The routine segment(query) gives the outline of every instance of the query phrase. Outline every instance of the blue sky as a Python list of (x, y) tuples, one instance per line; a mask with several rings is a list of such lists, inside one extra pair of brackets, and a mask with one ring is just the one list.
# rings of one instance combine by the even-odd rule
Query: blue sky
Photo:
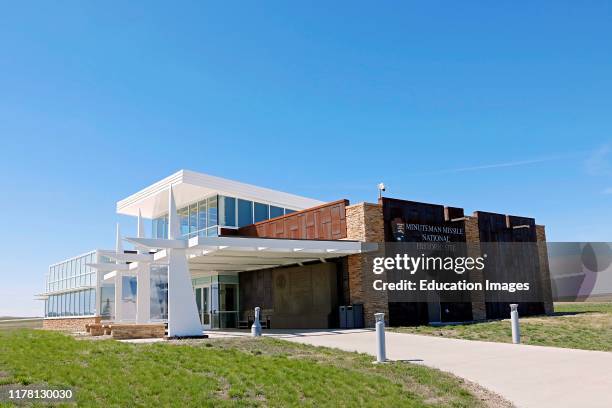
[(114, 224), (120, 220), (126, 233), (135, 228), (134, 222), (114, 214), (115, 202), (182, 167), (325, 200), (375, 201), (377, 182), (386, 182), (389, 196), (464, 207), (467, 212), (482, 210), (532, 216), (547, 226), (549, 241), (612, 241), (612, 7), (609, 2), (426, 2), (243, 2), (143, 3), (112, 2), (4, 3), (0, 15), (0, 183), (4, 224), (0, 244), (5, 254), (0, 291), (0, 315), (40, 315), (42, 306), (32, 296), (41, 291), (47, 264), (96, 248), (113, 248)]

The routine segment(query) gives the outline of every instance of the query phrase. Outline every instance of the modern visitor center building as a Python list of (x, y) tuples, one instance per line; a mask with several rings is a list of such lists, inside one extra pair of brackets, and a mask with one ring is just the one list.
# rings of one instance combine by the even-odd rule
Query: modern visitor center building
[[(137, 232), (123, 236), (117, 225), (116, 248), (100, 249), (51, 265), (46, 278), (44, 327), (54, 329), (79, 329), (99, 318), (115, 322), (140, 323), (167, 322), (169, 336), (189, 336), (201, 334), (203, 329), (249, 327), (255, 306), (261, 308), (261, 320), (270, 328), (324, 328), (347, 327), (338, 310), (345, 305), (353, 309), (353, 326), (373, 326), (375, 312), (384, 312), (390, 325), (402, 325), (481, 320), (506, 316), (507, 303), (488, 298), (486, 293), (472, 294), (470, 298), (449, 302), (439, 299), (426, 302), (399, 301), (383, 291), (373, 290), (375, 277), (364, 260), (386, 242), (423, 242), (439, 240), (470, 243), (487, 242), (545, 242), (544, 226), (536, 225), (535, 219), (483, 212), (464, 217), (463, 209), (381, 197), (377, 203), (350, 204), (347, 200), (325, 202), (185, 170), (182, 170), (116, 203), (117, 214), (137, 217)], [(547, 256), (541, 250), (531, 270), (545, 301), (520, 304), (522, 315), (552, 312)], [(452, 237), (423, 233), (423, 228), (408, 229), (397, 225), (427, 226), (430, 231), (439, 226), (452, 231)], [(145, 233), (145, 219), (151, 222), (150, 234)], [(134, 249), (124, 250), (124, 243), (130, 244)]]

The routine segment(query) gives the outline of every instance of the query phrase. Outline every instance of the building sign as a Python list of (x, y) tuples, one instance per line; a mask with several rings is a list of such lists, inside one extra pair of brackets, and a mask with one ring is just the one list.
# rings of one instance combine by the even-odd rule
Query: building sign
[(463, 209), (439, 205), (387, 198), (382, 198), (383, 214), (385, 225), (385, 242), (419, 242), (446, 243), (465, 242), (464, 222), (448, 221), (454, 219), (462, 219), (464, 215)]
[(391, 227), (394, 239), (394, 241), (403, 242), (407, 241), (407, 232), (409, 231), (421, 233), (420, 234), (421, 241), (428, 242), (452, 242), (451, 236), (459, 236), (463, 237), (465, 233), (463, 228), (440, 225), (434, 225), (410, 223), (405, 223), (400, 219), (395, 219), (391, 221)]

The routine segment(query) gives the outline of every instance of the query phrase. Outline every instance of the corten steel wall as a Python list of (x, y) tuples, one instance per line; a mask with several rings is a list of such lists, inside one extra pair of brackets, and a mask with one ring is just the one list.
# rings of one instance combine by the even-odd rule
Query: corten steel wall
[(550, 272), (546, 242), (545, 226), (541, 225), (536, 225), (536, 238), (537, 238), (539, 254), (540, 276), (542, 288), (542, 293), (544, 300), (544, 309), (546, 314), (552, 314), (554, 311), (554, 307), (552, 299), (552, 285), (550, 277)]
[[(466, 242), (464, 215), (464, 210), (460, 208), (384, 197), (378, 201), (382, 204), (383, 212), (385, 236), (385, 242), (429, 242), (428, 235), (420, 231), (402, 227), (407, 224), (414, 224), (454, 228), (464, 233), (447, 235), (449, 242)], [(430, 302), (407, 302), (396, 299), (399, 295), (393, 291), (389, 297), (389, 312), (391, 325), (409, 325), (426, 324), (430, 322), (445, 322), (468, 321), (473, 320), (471, 300), (471, 296), (468, 292), (458, 301), (445, 300), (443, 296), (438, 295), (438, 300)], [(459, 247), (457, 251), (464, 251), (463, 247)], [(457, 252), (455, 256), (464, 256)]]
[[(517, 281), (532, 281), (533, 274), (538, 276), (536, 289), (545, 302), (519, 302), (519, 314), (525, 316), (552, 312), (552, 301), (547, 256), (542, 250), (546, 246), (535, 244), (539, 241), (545, 242), (545, 235), (541, 232), (538, 240), (538, 229), (533, 218), (523, 217), (478, 211), (473, 213), (472, 218), (476, 222), (479, 241), (483, 242), (534, 243), (533, 247), (526, 247), (517, 261), (524, 266), (516, 269), (521, 276), (512, 276)], [(501, 302), (492, 294), (488, 292), (485, 294), (486, 308), (486, 317), (491, 319), (508, 317), (510, 308), (508, 302)], [(488, 263), (494, 266), (495, 260), (489, 259)], [(519, 226), (528, 226), (525, 228), (513, 228)]]
[[(346, 303), (345, 299), (349, 295), (345, 258), (299, 267), (281, 268), (239, 273), (241, 318), (245, 320), (251, 314), (254, 307), (258, 306), (262, 308), (262, 315), (264, 319), (270, 318), (271, 328), (326, 328), (338, 326), (338, 305)], [(347, 239), (346, 209), (349, 204), (348, 200), (340, 200), (246, 226), (234, 231), (222, 231), (222, 234), (252, 237), (284, 239), (336, 240)]]
[(278, 268), (239, 273), (241, 319), (246, 320), (253, 315), (253, 308), (261, 307), (263, 320), (270, 320), (271, 328), (326, 328), (337, 327), (339, 296), (338, 280), (341, 275), (341, 263), (328, 262), (301, 266)]
[[(381, 201), (383, 209), (383, 214), (385, 222), (385, 241), (392, 242), (399, 240), (392, 228), (394, 222), (411, 223), (451, 227), (464, 228), (463, 221), (450, 221), (453, 219), (463, 218), (464, 214), (463, 208), (450, 207), (446, 207), (442, 205), (417, 202), (405, 200), (383, 197)], [(404, 236), (400, 241), (409, 242), (423, 242), (421, 235), (422, 233), (418, 231), (405, 231)], [(451, 242), (465, 242), (465, 236), (450, 236)]]
[[(421, 242), (427, 239), (418, 231), (397, 229), (397, 224), (410, 223), (463, 228), (464, 235), (448, 236), (451, 242), (468, 242), (469, 256), (478, 256), (481, 243), (492, 242), (517, 242), (538, 243), (532, 247), (527, 247), (520, 261), (523, 266), (519, 271), (527, 281), (533, 281), (536, 275), (537, 290), (545, 302), (525, 302), (519, 304), (519, 311), (523, 316), (553, 312), (548, 262), (545, 243), (546, 239), (543, 226), (537, 226), (533, 218), (514, 216), (485, 212), (476, 212), (470, 217), (464, 217), (464, 211), (460, 208), (387, 198), (380, 199), (384, 218), (384, 235), (385, 241)], [(450, 311), (452, 315), (445, 318), (444, 313), (440, 313), (443, 321), (459, 317), (458, 320), (483, 320), (487, 318), (505, 318), (509, 313), (509, 303), (500, 301), (484, 292), (472, 292), (465, 302), (445, 302), (441, 299), (442, 312)], [(412, 324), (427, 323), (426, 318), (428, 313), (430, 319), (437, 313), (435, 304), (396, 302), (389, 296), (389, 305), (390, 323)], [(470, 275), (470, 280), (484, 282), (486, 275), (477, 272)], [(522, 276), (513, 277), (520, 282)]]
[(337, 240), (347, 238), (346, 219), (346, 208), (349, 204), (348, 200), (339, 200), (336, 201), (257, 223), (243, 227), (238, 229), (237, 235), (244, 236), (268, 238), (298, 239), (321, 240)]

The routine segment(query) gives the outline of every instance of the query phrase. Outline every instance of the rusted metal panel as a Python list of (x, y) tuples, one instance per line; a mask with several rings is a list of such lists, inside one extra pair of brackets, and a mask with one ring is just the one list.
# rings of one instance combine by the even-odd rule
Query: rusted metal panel
[(238, 230), (238, 235), (267, 238), (298, 239), (306, 239), (335, 240), (342, 239), (347, 237), (346, 225), (346, 208), (349, 204), (349, 200), (339, 200), (326, 204), (257, 223), (243, 227)]

